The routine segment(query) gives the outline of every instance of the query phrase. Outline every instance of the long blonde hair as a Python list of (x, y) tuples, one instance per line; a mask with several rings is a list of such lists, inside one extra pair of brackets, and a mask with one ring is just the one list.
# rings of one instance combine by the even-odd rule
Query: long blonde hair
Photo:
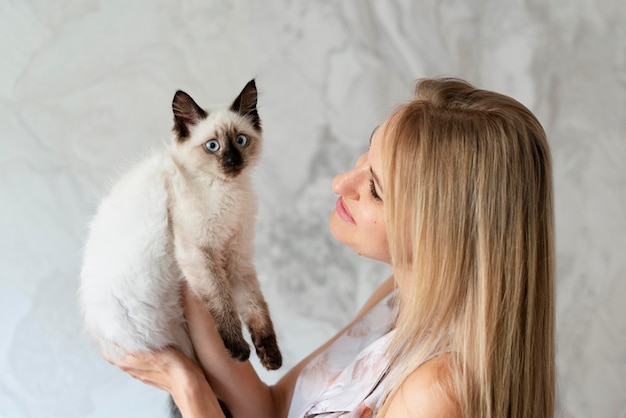
[(441, 352), (451, 353), (452, 390), (464, 417), (499, 418), (550, 418), (554, 416), (555, 393), (554, 255), (551, 157), (543, 128), (528, 109), (510, 97), (476, 88), (459, 79), (426, 79), (417, 83), (415, 99), (394, 112), (384, 134), (383, 159), (386, 222), (393, 266), (408, 270), (410, 279), (401, 286), (404, 303), (400, 306), (391, 350), (393, 354), (390, 375), (394, 382), (381, 409), (385, 410), (402, 381), (421, 364), (435, 344)]

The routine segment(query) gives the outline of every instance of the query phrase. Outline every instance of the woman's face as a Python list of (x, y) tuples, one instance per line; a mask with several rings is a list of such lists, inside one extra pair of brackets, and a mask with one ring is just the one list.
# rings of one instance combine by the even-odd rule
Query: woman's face
[(336, 207), (330, 215), (330, 228), (332, 233), (337, 240), (345, 244), (360, 255), (391, 264), (384, 217), (384, 191), (382, 190), (383, 178), (381, 156), (381, 150), (384, 143), (383, 136), (387, 122), (373, 132), (370, 142), (370, 147), (368, 152), (359, 157), (353, 169), (338, 175), (333, 179), (333, 191), (340, 195), (336, 203)]

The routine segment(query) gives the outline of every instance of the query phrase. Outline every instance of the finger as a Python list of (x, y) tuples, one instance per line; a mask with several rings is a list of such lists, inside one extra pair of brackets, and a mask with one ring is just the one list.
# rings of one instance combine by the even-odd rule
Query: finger
[[(105, 350), (101, 350), (100, 353), (101, 357), (102, 357), (108, 362), (112, 364), (117, 365), (121, 359), (120, 357), (114, 357), (109, 355)], [(113, 345), (118, 349), (117, 352), (123, 352), (127, 354), (128, 356), (129, 352), (126, 349), (117, 343), (113, 342), (112, 341), (112, 345)]]
[(158, 361), (157, 357), (154, 353), (148, 352), (134, 352), (132, 353), (128, 353), (127, 356), (123, 358), (122, 363), (125, 367), (136, 369), (151, 369), (157, 366)]
[(101, 351), (100, 353), (101, 357), (111, 364), (115, 364), (114, 361), (111, 357), (109, 357), (105, 351)]
[(125, 371), (129, 369), (143, 369), (147, 367), (155, 362), (152, 353), (128, 353), (123, 357), (119, 358), (115, 358), (107, 355), (105, 352), (101, 352), (101, 356), (109, 363), (116, 366)]
[(101, 357), (108, 362), (113, 365), (114, 365), (118, 366), (124, 362), (124, 357), (114, 357), (109, 355), (106, 351), (102, 350), (100, 353)]

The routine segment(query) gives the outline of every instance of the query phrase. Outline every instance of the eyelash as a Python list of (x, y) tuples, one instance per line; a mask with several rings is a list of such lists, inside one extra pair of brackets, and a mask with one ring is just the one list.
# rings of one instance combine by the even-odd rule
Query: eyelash
[(378, 194), (375, 187), (375, 183), (374, 183), (373, 179), (370, 179), (370, 191), (371, 195), (375, 200), (382, 201), (381, 197)]

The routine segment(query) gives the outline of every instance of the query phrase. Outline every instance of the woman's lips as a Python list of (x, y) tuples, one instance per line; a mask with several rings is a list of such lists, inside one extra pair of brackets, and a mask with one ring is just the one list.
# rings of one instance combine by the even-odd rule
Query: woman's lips
[(339, 217), (346, 222), (354, 224), (356, 224), (347, 207), (343, 201), (343, 199), (341, 196), (337, 199), (336, 204), (336, 210)]

